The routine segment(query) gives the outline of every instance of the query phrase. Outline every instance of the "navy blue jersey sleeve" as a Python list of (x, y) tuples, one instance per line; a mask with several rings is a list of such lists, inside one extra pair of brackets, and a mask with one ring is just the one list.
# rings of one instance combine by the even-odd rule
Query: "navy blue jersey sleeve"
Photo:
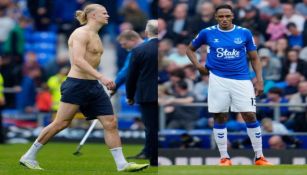
[(252, 33), (251, 34), (250, 30), (246, 29), (245, 31), (246, 39), (246, 48), (247, 52), (254, 51), (257, 49), (256, 45), (254, 41)]
[(196, 50), (200, 47), (202, 46), (200, 45), (207, 44), (206, 39), (207, 32), (206, 32), (207, 30), (205, 29), (203, 30), (193, 39), (191, 43), (194, 49), (195, 48)]

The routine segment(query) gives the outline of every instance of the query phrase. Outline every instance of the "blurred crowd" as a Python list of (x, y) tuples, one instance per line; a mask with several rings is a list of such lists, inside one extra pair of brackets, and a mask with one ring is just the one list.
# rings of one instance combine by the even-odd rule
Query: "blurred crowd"
[[(306, 104), (307, 94), (307, 24), (307, 0), (188, 0), (158, 0), (159, 28), (159, 104), (164, 106), (164, 112), (166, 116), (166, 128), (171, 129), (182, 129), (189, 130), (203, 128), (211, 129), (213, 125), (213, 118), (204, 107), (191, 107), (181, 105), (190, 105), (196, 102), (207, 102), (208, 82), (208, 76), (201, 76), (198, 72), (192, 65), (185, 53), (187, 47), (191, 41), (202, 29), (217, 24), (214, 18), (215, 7), (224, 3), (230, 4), (234, 9), (234, 24), (247, 28), (251, 30), (258, 49), (258, 54), (263, 65), (264, 95), (258, 98), (258, 103), (262, 103), (274, 105), (278, 103), (295, 105)], [(293, 107), (281, 106), (279, 120), (274, 120), (274, 107), (257, 107), (257, 117), (262, 123), (262, 128), (265, 133), (270, 133), (285, 134), (291, 132), (307, 132), (307, 112), (306, 107)], [(240, 114), (231, 113), (230, 118), (227, 124), (228, 131), (233, 132), (245, 132), (245, 124)], [(197, 56), (200, 62), (205, 64), (206, 58), (206, 47), (204, 46), (198, 50)], [(251, 81), (255, 81), (255, 75), (251, 67), (250, 72)]]
[(72, 31), (80, 25), (75, 19), (75, 11), (83, 8), (84, 5), (91, 3), (97, 3), (105, 6), (110, 17), (109, 24), (100, 31), (101, 37), (110, 38), (106, 41), (115, 46), (117, 64), (116, 64), (118, 71), (123, 65), (128, 52), (116, 42), (116, 38), (123, 30), (130, 29), (142, 34), (148, 19), (157, 17), (156, 5), (157, 0), (115, 0), (111, 3), (107, 0), (7, 0), (0, 0), (0, 88), (2, 89), (0, 93), (0, 106), (4, 109), (16, 109), (23, 112), (45, 112), (56, 111), (60, 100), (60, 85), (64, 81), (69, 70), (70, 65), (67, 47), (67, 40)]

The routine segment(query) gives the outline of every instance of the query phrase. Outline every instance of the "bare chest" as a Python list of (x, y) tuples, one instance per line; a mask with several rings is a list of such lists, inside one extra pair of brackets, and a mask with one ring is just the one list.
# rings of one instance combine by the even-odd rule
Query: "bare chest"
[(98, 37), (93, 37), (90, 41), (87, 46), (87, 50), (90, 54), (97, 55), (102, 55), (103, 51), (103, 48), (102, 43), (99, 37), (97, 38)]

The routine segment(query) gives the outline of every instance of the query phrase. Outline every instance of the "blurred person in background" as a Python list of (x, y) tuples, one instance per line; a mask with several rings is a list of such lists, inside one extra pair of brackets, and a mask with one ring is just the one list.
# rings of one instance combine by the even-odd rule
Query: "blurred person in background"
[(280, 0), (268, 0), (268, 5), (265, 6), (261, 8), (260, 13), (261, 11), (261, 19), (264, 20), (269, 20), (271, 16), (272, 17), (275, 14), (282, 14), (283, 12), (283, 8), (281, 2), (280, 4)]
[(137, 33), (141, 33), (141, 36), (145, 36), (142, 33), (143, 32), (146, 25), (146, 22), (148, 18), (146, 15), (140, 8), (136, 1), (127, 1), (126, 5), (125, 3), (121, 11), (122, 16), (123, 14), (124, 20), (124, 21), (128, 22), (132, 24), (133, 28)]
[(188, 88), (187, 83), (183, 80), (176, 82), (175, 89), (175, 93), (173, 97), (169, 98), (164, 101), (161, 101), (162, 104), (168, 107), (167, 109), (166, 107), (167, 113), (167, 118), (168, 122), (167, 127), (169, 129), (180, 129), (191, 130), (195, 128), (195, 124), (197, 120), (199, 117), (199, 111), (198, 107), (182, 106), (180, 105), (189, 104), (190, 104), (196, 101), (196, 99), (193, 93), (194, 92), (189, 91)]
[(41, 69), (41, 68), (38, 62), (37, 61), (37, 55), (33, 52), (30, 51), (25, 54), (25, 61), (22, 68), (22, 74), (25, 76), (27, 76), (31, 70), (37, 69)]
[(18, 23), (16, 23), (14, 27), (10, 32), (4, 44), (3, 51), (3, 52), (11, 57), (12, 57), (14, 63), (20, 65), (23, 63), (23, 58), (22, 58), (25, 51), (25, 34), (27, 25), (29, 25), (30, 21), (29, 19), (24, 17), (20, 17), (18, 21)]
[[(283, 92), (282, 89), (273, 87), (273, 88), (270, 89), (267, 95), (267, 96), (268, 97), (261, 101), (266, 104), (284, 104), (288, 103), (288, 99), (282, 96)], [(266, 117), (274, 119), (274, 107), (260, 107), (258, 113), (260, 113), (261, 117), (262, 118)], [(284, 106), (283, 106), (279, 108), (280, 111), (279, 122), (285, 123), (288, 119), (289, 115), (289, 112), (288, 107)]]
[[(116, 55), (117, 57), (116, 62), (118, 70), (119, 71), (124, 65), (126, 60), (125, 59), (127, 58), (128, 52), (126, 49), (122, 48), (122, 47), (119, 42), (115, 42), (116, 51)], [(133, 27), (131, 23), (128, 22), (124, 22), (119, 25), (119, 33), (121, 33), (126, 30), (133, 30)]]
[(302, 2), (298, 2), (295, 7), (295, 11), (296, 13), (301, 15), (304, 16), (305, 19), (307, 19), (307, 0), (302, 0)]
[(164, 88), (165, 86), (166, 92), (166, 93), (170, 95), (174, 95), (175, 93), (175, 87), (176, 83), (180, 81), (180, 80), (184, 80), (187, 84), (188, 86), (188, 90), (191, 91), (193, 90), (193, 82), (185, 77), (185, 74), (183, 69), (181, 68), (177, 68), (175, 69), (169, 73), (169, 81), (163, 83)]
[(289, 35), (287, 36), (288, 40), (288, 43), (290, 48), (301, 49), (303, 46), (303, 36), (302, 34), (298, 29), (296, 24), (292, 22), (291, 22), (287, 24), (287, 28), (289, 32)]
[[(307, 132), (307, 111), (306, 107), (298, 107), (292, 106), (294, 107), (289, 107), (289, 111), (292, 112), (292, 115), (288, 122), (287, 121), (286, 126), (296, 132)], [(306, 104), (307, 102), (307, 81), (303, 81), (299, 83), (298, 89), (298, 93), (292, 95), (289, 101), (289, 104), (293, 104), (291, 105), (298, 104)]]
[[(173, 62), (180, 67), (182, 67), (182, 68), (187, 65), (191, 64), (191, 62), (185, 53), (185, 49), (186, 50), (188, 45), (186, 45), (188, 44), (184, 42), (180, 42), (176, 44), (176, 50), (166, 58), (168, 60)], [(198, 53), (197, 56), (197, 57), (199, 61), (200, 57)]]
[(197, 69), (191, 64), (189, 64), (185, 66), (184, 65), (183, 69), (185, 73), (185, 77), (193, 83), (193, 87), (194, 89), (194, 85), (198, 82), (200, 81), (200, 77), (198, 75)]
[(258, 9), (252, 4), (250, 0), (238, 0), (236, 9), (234, 10), (235, 16), (238, 18), (233, 20), (237, 20), (238, 24), (239, 24), (243, 27), (250, 28), (257, 31), (264, 31), (264, 25), (262, 25), (263, 23), (260, 19), (260, 13)]
[(184, 3), (180, 3), (176, 5), (173, 14), (174, 18), (172, 20), (168, 21), (168, 27), (167, 31), (168, 31), (170, 36), (173, 40), (175, 45), (176, 45), (189, 38), (188, 32), (188, 28), (189, 22), (187, 14), (188, 8), (186, 4)]
[(197, 101), (202, 102), (203, 102), (207, 101), (208, 93), (209, 80), (209, 76), (207, 75), (201, 75), (201, 81), (197, 82), (194, 87), (193, 91), (197, 100)]
[(285, 38), (281, 38), (277, 40), (276, 43), (276, 52), (275, 50), (277, 58), (282, 62), (284, 62), (286, 58), (286, 53), (289, 48), (288, 47), (288, 40)]
[(158, 21), (159, 26), (158, 27), (159, 32), (158, 37), (159, 40), (162, 40), (167, 38), (171, 38), (170, 34), (169, 34), (167, 26), (166, 21), (165, 21), (161, 18), (159, 18)]
[(122, 48), (126, 49), (128, 52), (128, 54), (126, 58), (125, 59), (125, 63), (123, 67), (118, 71), (115, 81), (115, 87), (116, 88), (112, 89), (111, 95), (114, 95), (118, 89), (121, 85), (125, 84), (128, 68), (129, 64), (131, 60), (131, 50), (144, 42), (144, 41), (137, 32), (136, 32), (132, 30), (125, 30), (119, 35), (117, 39), (120, 44)]
[(282, 66), (281, 61), (277, 58), (273, 57), (273, 56), (269, 49), (265, 48), (263, 48), (259, 50), (259, 57), (261, 60), (263, 72), (263, 79), (266, 80), (279, 81), (281, 78), (281, 72)]
[(283, 63), (282, 70), (282, 77), (284, 77), (289, 73), (298, 73), (302, 75), (303, 77), (307, 78), (307, 62), (299, 58), (298, 51), (295, 49), (292, 49), (288, 50), (286, 59)]
[[(303, 81), (299, 83), (298, 87), (298, 91), (295, 95), (294, 93), (289, 100), (289, 104), (302, 104), (307, 103), (307, 82), (305, 81)], [(301, 113), (299, 112), (304, 113), (306, 109), (303, 107), (298, 107), (292, 106), (294, 107), (289, 107), (289, 110), (292, 112)]]
[(47, 81), (47, 86), (51, 94), (52, 100), (52, 106), (51, 108), (54, 112), (58, 110), (61, 99), (61, 93), (60, 88), (62, 83), (66, 80), (67, 76), (68, 73), (70, 68), (68, 67), (64, 67), (60, 69), (58, 73), (50, 77)]
[(159, 17), (166, 21), (168, 21), (172, 19), (173, 18), (172, 13), (174, 7), (172, 6), (174, 5), (173, 0), (159, 0), (158, 5), (158, 11)]
[(275, 41), (286, 36), (287, 32), (287, 29), (285, 25), (281, 23), (282, 14), (276, 14), (271, 17), (270, 22), (266, 30), (266, 34), (268, 34), (270, 38), (269, 40), (274, 41)]
[(275, 83), (274, 87), (281, 88), (283, 91), (283, 97), (284, 95), (286, 99), (290, 99), (293, 94), (297, 93), (298, 89), (298, 86), (300, 82), (303, 78), (299, 73), (290, 73), (286, 75), (285, 81), (280, 81), (282, 82)]
[(277, 136), (274, 136), (270, 137), (269, 141), (268, 141), (270, 149), (281, 150), (287, 149), (286, 148), (286, 144), (283, 140), (281, 136), (275, 135)]
[(131, 130), (141, 130), (141, 131), (145, 129), (144, 123), (142, 122), (141, 118), (137, 117), (135, 119), (134, 117), (133, 123), (130, 127)]
[(4, 82), (3, 83), (3, 78), (0, 72), (0, 144), (4, 143), (5, 141), (5, 137), (3, 128), (2, 119), (2, 110), (5, 104), (5, 97), (3, 92), (4, 88), (3, 84)]
[(1, 6), (0, 11), (0, 34), (1, 32), (0, 39), (0, 55), (4, 54), (3, 53), (3, 45), (7, 38), (8, 38), (9, 34), (13, 29), (15, 25), (15, 24), (14, 20), (5, 14), (6, 6)]
[(162, 57), (166, 57), (166, 58), (168, 57), (174, 52), (173, 47), (173, 43), (171, 39), (163, 39), (159, 41), (159, 46), (158, 50), (159, 54), (161, 54)]
[(44, 112), (46, 113), (51, 112), (52, 106), (52, 96), (50, 92), (47, 84), (46, 83), (42, 83), (40, 87), (40, 90), (38, 90), (36, 97), (35, 107), (38, 112)]
[(58, 53), (56, 57), (57, 58), (52, 59), (43, 66), (44, 74), (45, 77), (43, 78), (47, 80), (48, 79), (52, 76), (56, 74), (64, 67), (70, 67), (69, 57), (67, 52), (61, 51), (63, 52)]
[(214, 18), (214, 7), (212, 3), (210, 2), (204, 1), (203, 3), (199, 4), (199, 6), (197, 10), (197, 14), (193, 17), (192, 18), (189, 25), (193, 25), (193, 27), (189, 27), (188, 30), (190, 35), (191, 34), (192, 36), (196, 36), (196, 34), (202, 29), (213, 25), (217, 23), (216, 22)]
[(29, 11), (31, 15), (34, 20), (34, 22), (36, 30), (40, 31), (44, 31), (49, 30), (51, 25), (52, 19), (52, 15), (53, 5), (54, 1), (47, 1), (27, 0), (27, 3)]
[(285, 149), (301, 149), (302, 142), (296, 138), (288, 135), (273, 135), (273, 136), (269, 138), (268, 142), (270, 149), (282, 150)]
[(34, 68), (36, 69), (30, 69), (28, 73), (29, 74), (24, 75), (24, 76), (21, 83), (19, 92), (16, 95), (16, 108), (21, 112), (31, 113), (36, 111), (35, 105), (36, 93), (37, 95), (36, 89), (40, 84), (37, 83), (41, 77), (41, 70), (38, 68)]
[(267, 133), (280, 134), (288, 134), (289, 132), (287, 128), (281, 123), (277, 121), (274, 121), (270, 118), (264, 118), (261, 120), (261, 124), (263, 133)]
[(304, 27), (305, 19), (302, 15), (298, 14), (296, 14), (294, 9), (293, 4), (289, 3), (285, 3), (284, 5), (283, 3), (283, 16), (281, 22), (286, 26), (290, 23), (294, 23), (297, 28), (298, 32), (301, 33), (303, 31)]

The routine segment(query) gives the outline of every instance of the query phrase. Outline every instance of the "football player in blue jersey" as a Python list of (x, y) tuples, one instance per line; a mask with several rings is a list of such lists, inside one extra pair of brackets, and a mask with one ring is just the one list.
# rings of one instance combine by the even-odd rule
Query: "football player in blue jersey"
[[(232, 7), (226, 4), (216, 7), (215, 18), (219, 24), (202, 30), (192, 41), (187, 50), (187, 55), (191, 61), (201, 74), (209, 74), (208, 105), (209, 112), (214, 114), (214, 126), (213, 130), (214, 136), (216, 142), (221, 156), (220, 165), (224, 166), (228, 166), (232, 164), (227, 151), (227, 130), (225, 124), (228, 118), (229, 107), (232, 112), (240, 112), (246, 123), (248, 136), (251, 140), (252, 146), (255, 152), (255, 165), (273, 165), (264, 158), (262, 150), (262, 139), (260, 125), (256, 118), (256, 108), (255, 97), (262, 94), (263, 92), (262, 66), (259, 59), (251, 32), (247, 29), (233, 24), (234, 15)], [(203, 45), (207, 45), (207, 58), (205, 66), (200, 64), (196, 58), (195, 51)], [(247, 57), (251, 62), (251, 64), (256, 74), (257, 81), (253, 85), (250, 79), (249, 72), (249, 65)]]

